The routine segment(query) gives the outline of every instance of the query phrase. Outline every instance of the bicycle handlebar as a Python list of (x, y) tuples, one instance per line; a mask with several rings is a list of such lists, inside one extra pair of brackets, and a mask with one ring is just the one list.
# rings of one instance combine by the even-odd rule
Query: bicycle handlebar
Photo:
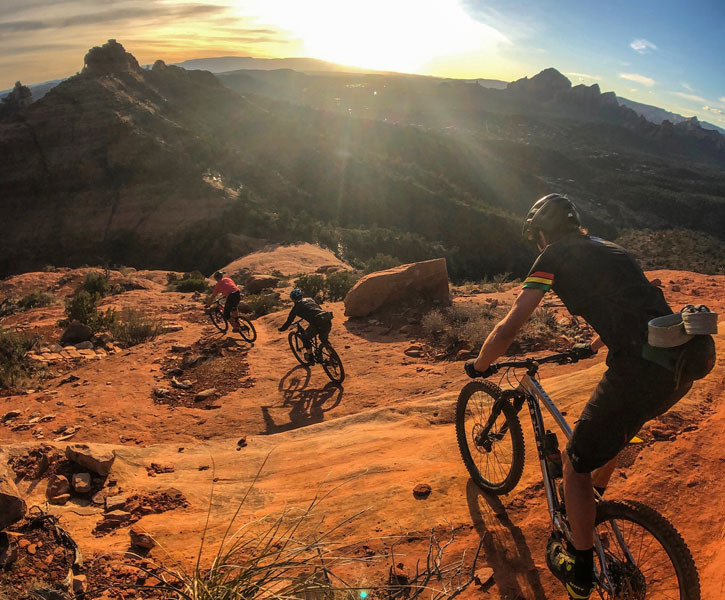
[(536, 372), (540, 364), (550, 363), (567, 364), (572, 364), (577, 362), (582, 358), (576, 350), (571, 349), (564, 352), (552, 354), (547, 356), (539, 357), (532, 357), (520, 360), (506, 361), (491, 364), (484, 373), (479, 373), (478, 377), (486, 378), (495, 374), (500, 370), (506, 368), (525, 368), (531, 371)]

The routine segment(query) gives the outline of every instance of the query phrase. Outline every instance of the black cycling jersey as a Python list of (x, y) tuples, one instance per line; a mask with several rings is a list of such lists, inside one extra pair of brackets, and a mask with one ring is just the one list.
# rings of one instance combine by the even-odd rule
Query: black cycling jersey
[(304, 298), (295, 303), (289, 314), (287, 319), (280, 329), (281, 330), (287, 329), (297, 316), (313, 324), (320, 324), (324, 321), (329, 321), (330, 313), (324, 310), (311, 298)]
[(647, 322), (653, 318), (672, 313), (661, 290), (649, 282), (638, 264), (624, 249), (613, 243), (586, 235), (576, 233), (568, 235), (545, 248), (536, 260), (523, 284), (523, 288), (552, 289), (558, 295), (571, 314), (581, 316), (592, 326), (612, 354), (624, 351), (639, 353), (647, 335)]

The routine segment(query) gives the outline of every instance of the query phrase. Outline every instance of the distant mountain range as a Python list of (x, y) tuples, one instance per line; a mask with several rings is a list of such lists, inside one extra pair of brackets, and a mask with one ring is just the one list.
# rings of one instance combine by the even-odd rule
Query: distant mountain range
[(348, 261), (365, 261), (382, 252), (406, 262), (445, 255), (452, 277), (474, 279), (501, 271), (522, 275), (532, 258), (518, 241), (521, 219), (533, 200), (556, 189), (574, 198), (591, 232), (611, 238), (624, 228), (690, 228), (722, 239), (725, 235), (725, 138), (691, 120), (654, 124), (618, 103), (614, 93), (602, 93), (598, 86), (574, 85), (554, 68), (508, 84), (504, 90), (481, 86), (480, 82), (395, 74), (250, 69), (215, 74), (157, 63), (145, 69), (114, 40), (88, 51), (82, 72), (58, 84), (40, 99), (29, 103), (27, 90), (18, 85), (11, 101), (0, 104), (0, 211), (5, 226), (0, 241), (0, 275), (51, 265), (111, 264), (210, 271), (250, 250), (249, 243), (314, 241), (333, 249)]
[[(688, 118), (661, 108), (641, 103), (617, 96), (618, 103), (623, 106), (630, 108), (651, 122), (659, 124), (667, 120), (675, 124), (685, 122)], [(706, 121), (700, 121), (700, 124), (703, 128), (713, 130), (725, 135), (725, 129), (719, 127)]]

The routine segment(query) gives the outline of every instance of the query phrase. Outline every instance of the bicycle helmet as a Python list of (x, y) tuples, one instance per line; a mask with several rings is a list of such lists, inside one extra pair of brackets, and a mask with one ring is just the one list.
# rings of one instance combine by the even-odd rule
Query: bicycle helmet
[(220, 271), (216, 271), (213, 275), (214, 279), (215, 279), (218, 281), (224, 276), (224, 272)]
[(545, 234), (549, 234), (563, 230), (577, 228), (581, 226), (579, 214), (574, 204), (565, 196), (554, 193), (543, 197), (534, 203), (527, 215), (522, 230), (522, 237), (525, 242), (536, 242), (537, 232), (541, 231)]
[(297, 302), (303, 298), (303, 294), (302, 290), (298, 288), (294, 288), (290, 293), (290, 297), (293, 301)]

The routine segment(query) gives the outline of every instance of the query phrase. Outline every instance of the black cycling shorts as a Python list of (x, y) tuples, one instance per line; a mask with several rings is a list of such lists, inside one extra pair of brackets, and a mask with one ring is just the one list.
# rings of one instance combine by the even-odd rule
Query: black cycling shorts
[(674, 384), (674, 373), (665, 368), (638, 356), (622, 355), (608, 359), (608, 368), (592, 394), (573, 430), (573, 435), (567, 446), (567, 452), (576, 472), (588, 473), (604, 465), (616, 456), (638, 432), (644, 423), (664, 413), (685, 395), (693, 385), (691, 381), (683, 382), (677, 389)]
[(231, 311), (236, 309), (239, 304), (241, 300), (241, 295), (239, 291), (230, 293), (225, 302), (224, 309), (224, 318), (228, 321), (230, 317)]

